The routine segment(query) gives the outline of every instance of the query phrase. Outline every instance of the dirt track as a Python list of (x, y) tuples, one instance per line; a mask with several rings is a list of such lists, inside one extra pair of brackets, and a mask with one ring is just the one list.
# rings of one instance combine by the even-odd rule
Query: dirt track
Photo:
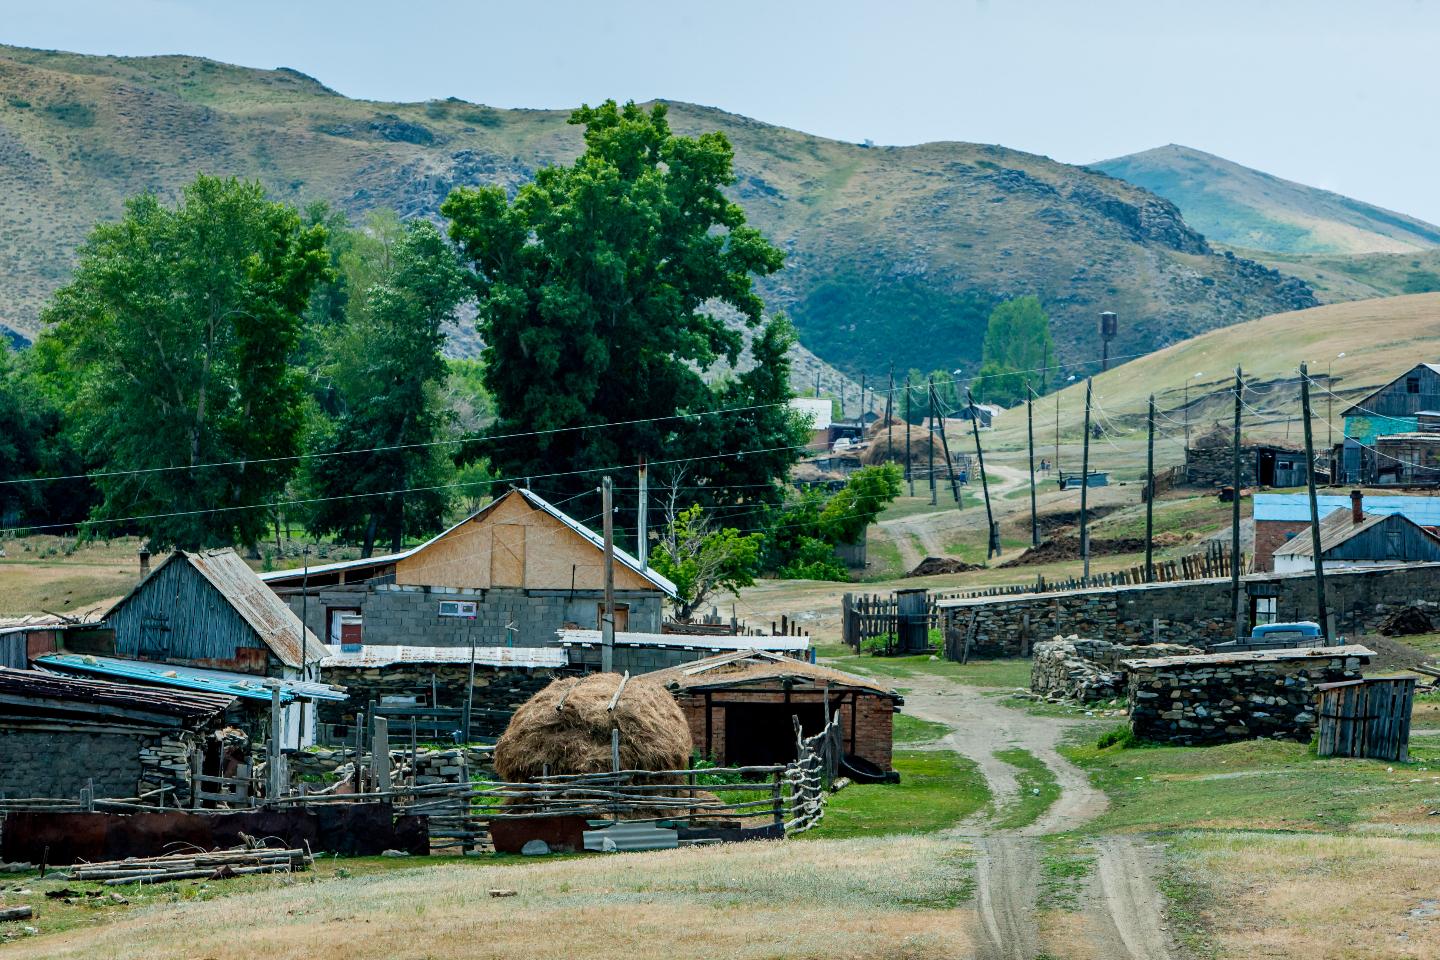
[[(1077, 829), (1104, 811), (1108, 802), (1081, 771), (1059, 754), (1056, 747), (1070, 721), (1038, 716), (1008, 708), (982, 692), (938, 677), (907, 677), (906, 712), (949, 725), (952, 732), (936, 743), (937, 748), (952, 749), (976, 762), (992, 792), (992, 810), (956, 826), (954, 833), (971, 839), (976, 850), (977, 956), (983, 960), (1033, 960), (1037, 955), (1112, 960), (1168, 960), (1178, 955), (1164, 926), (1159, 893), (1153, 879), (1158, 860), (1158, 851), (1131, 837), (1103, 836), (1090, 843), (1094, 861), (1078, 901), (1078, 913), (1059, 935), (1046, 936), (1037, 899), (1045, 852), (1039, 837)], [(993, 811), (1006, 809), (1018, 796), (1015, 768), (994, 758), (995, 752), (1021, 746), (1046, 764), (1061, 787), (1059, 799), (1033, 823), (1016, 831), (997, 830), (992, 824)]]

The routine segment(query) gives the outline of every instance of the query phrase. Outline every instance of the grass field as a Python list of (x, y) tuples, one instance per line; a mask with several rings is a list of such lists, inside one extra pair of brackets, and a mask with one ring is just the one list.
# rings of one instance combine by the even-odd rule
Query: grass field
[(900, 784), (854, 784), (829, 797), (825, 816), (820, 825), (801, 837), (815, 840), (935, 832), (949, 828), (984, 807), (990, 798), (982, 776), (973, 762), (949, 750), (895, 750), (894, 766), (901, 776)]
[(1028, 751), (1020, 748), (1012, 748), (994, 753), (996, 758), (1016, 768), (1019, 792), (1015, 803), (993, 822), (996, 827), (1002, 829), (1016, 829), (1030, 825), (1044, 813), (1059, 797), (1060, 789), (1055, 776), (1049, 767)]

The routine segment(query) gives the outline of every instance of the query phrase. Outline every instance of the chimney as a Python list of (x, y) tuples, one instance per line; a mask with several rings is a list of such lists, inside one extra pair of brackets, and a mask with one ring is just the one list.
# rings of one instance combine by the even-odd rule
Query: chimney
[(1353, 490), (1350, 495), (1352, 508), (1352, 520), (1354, 524), (1360, 524), (1364, 520), (1363, 501), (1363, 493), (1359, 490)]
[(150, 573), (150, 562), (151, 554), (147, 546), (143, 545), (138, 550), (140, 576), (142, 580)]

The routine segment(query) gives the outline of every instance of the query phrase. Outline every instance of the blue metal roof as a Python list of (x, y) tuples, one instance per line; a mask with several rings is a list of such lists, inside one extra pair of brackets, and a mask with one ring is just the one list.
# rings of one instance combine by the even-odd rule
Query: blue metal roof
[[(1363, 501), (1363, 508), (1366, 514), (1388, 515), (1398, 513), (1417, 524), (1428, 527), (1440, 527), (1440, 496), (1395, 496), (1367, 493)], [(1311, 518), (1307, 494), (1256, 494), (1253, 498), (1253, 516), (1256, 521), (1308, 522)], [(1326, 494), (1317, 496), (1318, 513), (1321, 519), (1337, 509), (1350, 510), (1351, 500), (1349, 494)]]
[(205, 691), (253, 700), (270, 701), (272, 685), (279, 685), (282, 703), (289, 703), (298, 698), (341, 701), (349, 698), (342, 689), (325, 684), (254, 676), (245, 674), (99, 656), (56, 653), (36, 657), (35, 664), (54, 670), (111, 677), (121, 677), (141, 683)]

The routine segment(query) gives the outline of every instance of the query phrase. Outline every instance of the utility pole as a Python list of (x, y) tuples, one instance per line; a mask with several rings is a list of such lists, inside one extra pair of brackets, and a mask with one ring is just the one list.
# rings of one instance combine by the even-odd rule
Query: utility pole
[(893, 463), (894, 446), (893, 441), (893, 424), (892, 417), (894, 384), (893, 371), (893, 359), (890, 364), (889, 375), (889, 386), (887, 391), (885, 413), (885, 425), (887, 433), (887, 448), (886, 463)]
[(1149, 583), (1154, 581), (1153, 548), (1153, 516), (1155, 493), (1154, 456), (1155, 421), (1155, 400), (1153, 392), (1149, 398), (1148, 417), (1146, 510), (1145, 559), (1145, 582)]
[(1000, 552), (988, 488), (988, 480), (985, 473), (983, 453), (978, 424), (978, 414), (970, 389), (966, 387), (966, 397), (971, 413), (972, 427), (977, 453), (977, 458), (986, 510), (987, 526), (987, 560)]
[(1187, 377), (1184, 387), (1184, 432), (1185, 438), (1184, 465), (1187, 475), (1186, 479), (1188, 483), (1188, 461), (1190, 445), (1190, 414), (1188, 398), (1188, 390), (1189, 380)]
[(1330, 636), (1320, 537), (1318, 508), (1314, 470), (1314, 457), (1308, 372), (1306, 364), (1302, 362), (1300, 369), (1307, 470), (1307, 487), (1311, 521), (1311, 534), (1318, 622), (1322, 638), (1329, 642)]
[(815, 378), (814, 396), (819, 399), (821, 390), (820, 381), (821, 383), (821, 370), (817, 367)]
[(1092, 380), (1088, 376), (1086, 382), (1081, 482), (1080, 527), (1080, 550), (1083, 562), (1082, 585), (1088, 586), (1090, 570), (1090, 559), (1088, 525), (1088, 488), (1091, 411), (1092, 395)]
[(637, 537), (637, 552), (636, 556), (642, 570), (648, 569), (648, 463), (647, 458), (642, 456), (638, 468)]
[(1031, 517), (1032, 539), (1032, 546), (1038, 546), (1040, 542), (1038, 524), (1034, 448), (1033, 409), (1034, 393), (1027, 379), (1025, 386), (1027, 398), (1027, 430)]
[[(963, 510), (963, 504), (958, 483), (954, 470), (954, 461), (948, 450), (948, 439), (942, 429), (940, 434), (943, 452), (947, 466), (947, 474), (949, 478), (957, 508)], [(932, 403), (936, 401), (933, 384), (931, 385)], [(933, 450), (933, 437), (932, 439), (932, 452)]]
[(911, 457), (911, 405), (912, 395), (910, 374), (907, 370), (905, 392), (905, 423), (906, 427), (905, 478), (909, 486), (909, 496), (913, 499), (915, 495), (913, 471), (913, 465)]
[[(308, 563), (309, 545), (305, 544), (302, 548), (302, 561), (304, 569), (302, 576), (302, 607), (300, 633), (300, 637), (302, 652), (302, 679), (309, 679), (309, 670), (307, 644), (308, 618)], [(302, 699), (302, 711), (304, 702)], [(328, 635), (328, 624), (326, 631)]]
[[(929, 432), (927, 437), (928, 447), (930, 499), (931, 505), (938, 505), (934, 465), (934, 431), (936, 420), (937, 400), (933, 380), (933, 374), (928, 378), (928, 387), (930, 411)], [(942, 442), (944, 437), (943, 426), (941, 430)]]
[(863, 438), (864, 415), (866, 411), (866, 375), (862, 372), (860, 384), (860, 410), (857, 418), (861, 425)]
[(468, 745), (471, 741), (473, 700), (476, 660), (476, 644), (474, 634), (474, 616), (471, 616), (467, 631), (470, 655), (466, 692), (463, 715), (463, 742)]
[(602, 672), (613, 672), (614, 624), (614, 553), (613, 530), (613, 484), (611, 476), (607, 475), (602, 478), (602, 494), (604, 557), (604, 595), (601, 628), (602, 656)]
[(1064, 477), (1060, 470), (1060, 395), (1062, 390), (1058, 388), (1055, 392), (1055, 433), (1053, 470), (1057, 477)]
[(1245, 635), (1241, 606), (1240, 585), (1241, 462), (1240, 443), (1243, 384), (1241, 367), (1237, 366), (1235, 376), (1234, 393), (1235, 397), (1232, 448), (1232, 483), (1233, 489), (1232, 510), (1231, 563), (1231, 594), (1235, 636), (1239, 638)]

